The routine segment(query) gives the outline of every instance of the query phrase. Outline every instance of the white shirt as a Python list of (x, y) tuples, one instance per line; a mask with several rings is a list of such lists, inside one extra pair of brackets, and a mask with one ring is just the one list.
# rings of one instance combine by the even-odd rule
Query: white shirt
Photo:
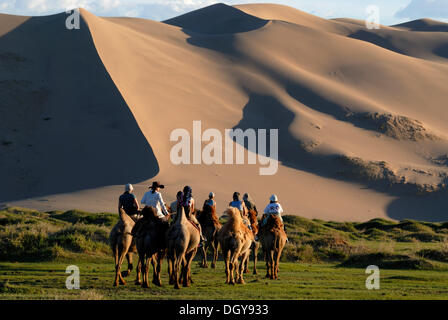
[(168, 214), (166, 207), (165, 207), (163, 199), (161, 193), (160, 193), (156, 191), (153, 193), (151, 189), (150, 191), (146, 192), (143, 197), (141, 201), (142, 204), (156, 208), (158, 217), (161, 218)]
[(279, 204), (281, 203), (269, 203), (264, 210), (264, 213), (269, 214), (278, 214), (280, 217), (282, 212), (283, 214), (283, 210), (281, 205)]

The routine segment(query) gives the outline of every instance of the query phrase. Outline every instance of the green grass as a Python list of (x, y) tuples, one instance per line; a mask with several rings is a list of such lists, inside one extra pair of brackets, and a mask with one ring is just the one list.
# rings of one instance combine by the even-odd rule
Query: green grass
[(225, 278), (223, 262), (219, 262), (216, 269), (200, 269), (195, 262), (192, 269), (193, 283), (192, 287), (175, 290), (168, 282), (165, 263), (162, 276), (163, 286), (157, 287), (151, 284), (150, 289), (144, 289), (133, 283), (135, 272), (127, 279), (127, 286), (113, 287), (114, 270), (111, 258), (109, 262), (93, 263), (77, 262), (76, 260), (69, 262), (80, 266), (80, 290), (69, 290), (65, 288), (66, 273), (65, 269), (69, 263), (54, 262), (34, 263), (0, 263), (0, 299), (285, 299), (289, 300), (294, 299), (446, 299), (448, 295), (448, 273), (442, 271), (426, 270), (380, 270), (380, 290), (367, 290), (365, 286), (366, 275), (364, 268), (342, 268), (326, 264), (280, 263), (280, 280), (268, 280), (264, 278), (265, 269), (262, 263), (259, 264), (259, 275), (245, 275), (246, 284), (232, 286), (224, 284)]
[[(448, 223), (432, 223), (409, 220), (398, 222), (381, 219), (374, 219), (363, 223), (314, 220), (289, 215), (283, 216), (289, 239), (281, 259), (279, 280), (264, 279), (265, 267), (260, 253), (259, 275), (246, 274), (246, 285), (224, 285), (225, 278), (223, 262), (219, 261), (216, 269), (201, 269), (194, 260), (192, 272), (194, 283), (192, 287), (176, 290), (168, 285), (165, 261), (163, 268), (162, 280), (165, 286), (146, 289), (134, 285), (135, 270), (127, 280), (128, 286), (112, 287), (114, 276), (114, 266), (108, 242), (109, 231), (119, 218), (115, 213), (91, 213), (74, 210), (63, 212), (42, 212), (20, 208), (7, 208), (0, 211), (0, 299), (447, 299), (448, 293)], [(381, 275), (380, 290), (367, 290), (365, 268), (371, 264), (380, 266)], [(65, 289), (66, 267), (73, 264), (80, 267), (81, 290)]]

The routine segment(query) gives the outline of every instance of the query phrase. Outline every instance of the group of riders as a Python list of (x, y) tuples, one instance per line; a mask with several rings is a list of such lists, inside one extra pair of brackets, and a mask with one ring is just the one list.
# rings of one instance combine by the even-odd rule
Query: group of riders
[[(121, 221), (123, 221), (121, 214), (122, 211), (130, 217), (136, 222), (132, 234), (137, 234), (142, 224), (144, 219), (140, 219), (141, 215), (145, 211), (140, 208), (148, 207), (152, 207), (160, 221), (167, 223), (171, 214), (168, 209), (166, 204), (163, 199), (161, 191), (165, 187), (160, 182), (154, 181), (142, 198), (140, 206), (134, 193), (134, 189), (131, 183), (126, 184), (124, 193), (119, 197), (118, 208)], [(196, 226), (201, 236), (200, 247), (206, 239), (203, 237), (200, 224), (192, 214), (195, 210), (195, 201), (192, 194), (192, 188), (189, 186), (185, 186), (182, 191), (177, 192), (176, 199), (169, 207), (171, 212), (175, 212), (183, 206), (187, 218)], [(251, 230), (251, 225), (248, 216), (249, 211), (253, 210), (258, 214), (256, 206), (249, 194), (245, 193), (242, 200), (239, 192), (233, 192), (233, 199), (228, 206), (239, 209), (244, 223)], [(283, 223), (282, 215), (283, 209), (278, 200), (277, 196), (273, 194), (264, 210), (264, 218), (261, 223), (261, 226), (265, 225), (270, 215), (277, 215)], [(205, 200), (203, 207), (210, 206), (216, 210), (216, 202), (214, 193), (210, 192), (208, 199)]]

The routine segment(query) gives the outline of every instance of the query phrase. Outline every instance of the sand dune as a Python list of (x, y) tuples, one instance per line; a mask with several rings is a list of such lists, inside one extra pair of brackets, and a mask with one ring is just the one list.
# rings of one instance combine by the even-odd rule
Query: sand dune
[(447, 32), (448, 30), (448, 23), (446, 23), (438, 21), (432, 19), (424, 18), (425, 19), (420, 19), (395, 25), (395, 26), (392, 27), (399, 28), (411, 31), (432, 32)]
[[(446, 220), (448, 169), (447, 90), (448, 72), (446, 46), (448, 33), (420, 28), (419, 23), (368, 30), (361, 23), (347, 19), (325, 20), (285, 6), (263, 4), (231, 6), (217, 4), (162, 22), (128, 18), (101, 18), (81, 9), (82, 30), (70, 31), (63, 29), (65, 14), (38, 18), (0, 16), (0, 57), (2, 102), (0, 110), (6, 126), (0, 129), (6, 143), (0, 146), (1, 158), (0, 175), (6, 177), (0, 188), (0, 202), (49, 209), (79, 208), (97, 211), (114, 210), (123, 182), (134, 182), (139, 199), (152, 179), (158, 179), (166, 184), (165, 198), (170, 201), (185, 184), (191, 185), (198, 203), (202, 203), (209, 191), (215, 191), (221, 210), (229, 202), (233, 191), (250, 192), (261, 208), (271, 193), (277, 193), (286, 212), (316, 218), (339, 220), (364, 220), (375, 217)], [(279, 128), (279, 167), (276, 176), (258, 175), (259, 165), (173, 165), (170, 160), (170, 133), (177, 128), (192, 130), (193, 120), (201, 120), (203, 129), (215, 128), (223, 132), (227, 128)]]

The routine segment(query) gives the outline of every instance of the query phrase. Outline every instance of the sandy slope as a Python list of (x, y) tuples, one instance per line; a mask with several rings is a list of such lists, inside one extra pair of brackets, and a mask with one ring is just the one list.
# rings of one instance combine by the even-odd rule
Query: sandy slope
[[(286, 211), (304, 216), (338, 220), (364, 220), (375, 217), (412, 218), (431, 220), (446, 220), (447, 142), (447, 95), (446, 32), (414, 31), (397, 26), (367, 31), (362, 24), (347, 19), (325, 20), (285, 6), (264, 5), (215, 5), (163, 22), (126, 18), (100, 18), (82, 9), (83, 24), (80, 31), (71, 32), (57, 27), (65, 15), (41, 18), (1, 17), (0, 22), (1, 67), (21, 69), (1, 74), (0, 91), (7, 93), (28, 94), (34, 110), (28, 111), (29, 104), (9, 95), (0, 108), (8, 124), (1, 134), (13, 143), (0, 146), (2, 155), (1, 175), (7, 178), (0, 188), (1, 202), (51, 209), (79, 208), (98, 211), (115, 210), (116, 199), (125, 180), (135, 184), (139, 199), (154, 176), (166, 184), (165, 196), (169, 201), (184, 184), (192, 185), (198, 203), (202, 203), (209, 191), (215, 191), (221, 210), (230, 199), (233, 191), (250, 192), (261, 209), (271, 193), (277, 193)], [(170, 133), (177, 128), (187, 128), (191, 133), (193, 120), (201, 120), (203, 129), (210, 128), (278, 128), (280, 168), (275, 176), (261, 176), (257, 173), (260, 165), (173, 165), (170, 160)], [(40, 91), (41, 99), (32, 98), (35, 90)], [(29, 80), (30, 84), (10, 82), (14, 80)], [(2, 51), (15, 53), (20, 57), (4, 55)], [(60, 69), (72, 76), (61, 78)], [(22, 40), (30, 37), (34, 40), (29, 44)], [(27, 121), (20, 121), (24, 113), (28, 115)], [(24, 183), (16, 183), (19, 175)]]

